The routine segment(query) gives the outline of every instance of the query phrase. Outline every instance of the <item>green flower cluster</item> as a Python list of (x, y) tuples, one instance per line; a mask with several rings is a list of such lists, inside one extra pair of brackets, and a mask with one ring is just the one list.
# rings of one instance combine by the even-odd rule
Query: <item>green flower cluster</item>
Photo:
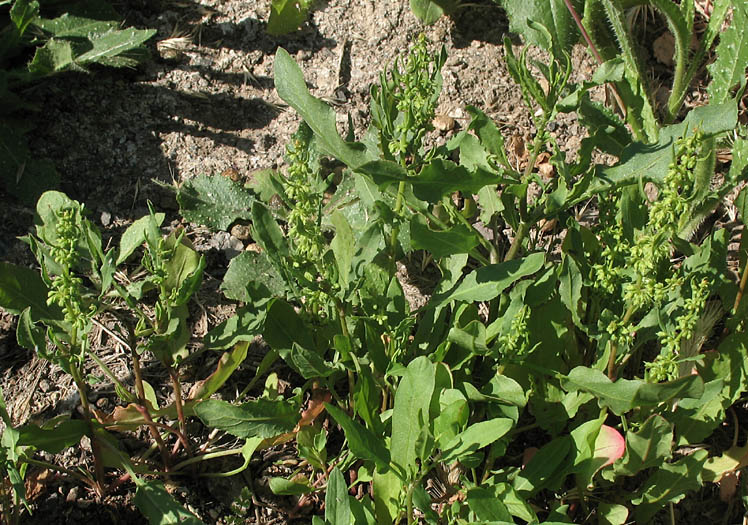
[(503, 356), (516, 358), (526, 356), (529, 352), (529, 331), (527, 325), (528, 320), (530, 316), (530, 307), (524, 304), (512, 318), (509, 329), (497, 337), (498, 346)]
[[(604, 325), (611, 341), (620, 347), (630, 347), (634, 341), (633, 315), (648, 308), (660, 308), (684, 293), (685, 285), (693, 278), (687, 276), (682, 268), (674, 268), (662, 264), (671, 256), (674, 238), (678, 235), (680, 222), (690, 214), (690, 198), (694, 190), (694, 171), (700, 155), (703, 134), (698, 129), (676, 141), (673, 161), (669, 166), (659, 190), (658, 199), (650, 206), (646, 228), (633, 232), (633, 239), (625, 235), (622, 219), (612, 202), (621, 199), (599, 199), (600, 221), (599, 239), (601, 247), (595, 262), (591, 264), (590, 279), (595, 289), (614, 299), (621, 297), (625, 312), (619, 315), (609, 312)], [(678, 377), (678, 353), (682, 342), (690, 338), (709, 294), (709, 280), (702, 280), (696, 285), (691, 285), (690, 298), (682, 301), (682, 313), (676, 318), (674, 326), (658, 334), (662, 348), (659, 356), (646, 366), (648, 380), (657, 381)]]
[(682, 306), (680, 315), (675, 318), (675, 325), (659, 332), (657, 335), (662, 346), (661, 351), (656, 359), (646, 365), (647, 373), (647, 379), (651, 381), (657, 381), (678, 379), (679, 373), (679, 356), (684, 343), (693, 338), (697, 324), (704, 311), (706, 303), (711, 291), (711, 282), (705, 278), (691, 286), (691, 296), (685, 299)]
[(286, 177), (283, 181), (285, 194), (293, 205), (287, 217), (288, 235), (295, 247), (293, 265), (298, 268), (320, 261), (326, 249), (326, 243), (321, 227), (321, 214), (323, 195), (318, 189), (320, 185), (320, 177), (312, 165), (308, 139), (303, 138), (301, 133), (297, 131), (287, 149), (287, 160), (289, 164)]
[(95, 305), (86, 306), (83, 293), (84, 288), (82, 279), (74, 274), (74, 269), (80, 258), (77, 247), (83, 234), (79, 225), (81, 219), (79, 210), (71, 208), (66, 208), (59, 211), (55, 224), (56, 242), (50, 246), (50, 254), (55, 263), (59, 265), (60, 273), (52, 278), (48, 295), (47, 304), (55, 304), (61, 307), (65, 321), (71, 325), (69, 345), (56, 345), (61, 350), (69, 346), (70, 355), (65, 358), (74, 357), (81, 362), (85, 353), (86, 337), (91, 317), (95, 312)]
[(381, 80), (381, 92), (374, 90), (375, 99), (379, 93), (382, 100), (389, 99), (399, 113), (387, 145), (390, 154), (404, 160), (410, 156), (416, 156), (420, 150), (425, 133), (432, 128), (431, 123), (434, 117), (442, 82), (440, 71), (446, 58), (444, 50), (437, 56), (428, 52), (426, 36), (421, 34), (411, 49), (402, 72), (397, 60), (389, 75), (383, 74)]

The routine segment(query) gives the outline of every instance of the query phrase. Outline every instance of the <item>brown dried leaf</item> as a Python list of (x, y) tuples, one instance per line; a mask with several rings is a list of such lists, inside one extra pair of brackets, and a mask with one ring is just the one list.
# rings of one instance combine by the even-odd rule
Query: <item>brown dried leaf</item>
[(670, 66), (674, 64), (673, 57), (675, 49), (675, 40), (673, 36), (670, 32), (665, 32), (656, 39), (653, 43), (653, 53), (656, 59), (661, 63)]

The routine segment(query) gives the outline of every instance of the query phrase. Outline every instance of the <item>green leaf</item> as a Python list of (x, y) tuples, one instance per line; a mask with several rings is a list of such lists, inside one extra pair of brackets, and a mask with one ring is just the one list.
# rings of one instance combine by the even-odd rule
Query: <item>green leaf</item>
[(347, 291), (350, 279), (351, 267), (355, 249), (354, 235), (350, 225), (343, 214), (336, 210), (332, 215), (331, 221), (335, 229), (335, 235), (330, 244), (332, 250), (335, 257), (338, 270), (338, 277), (339, 283), (343, 291)]
[(615, 465), (615, 475), (632, 476), (645, 469), (662, 465), (672, 455), (673, 433), (672, 425), (659, 415), (652, 415), (644, 423), (636, 433), (630, 430), (626, 433), (626, 453), (622, 460)]
[(274, 477), (269, 480), (269, 486), (274, 495), (299, 495), (311, 493), (314, 489), (307, 478), (300, 478), (304, 481), (291, 480), (279, 477)]
[(698, 107), (689, 112), (685, 120), (681, 123), (661, 128), (657, 144), (646, 144), (635, 141), (625, 148), (618, 163), (611, 167), (597, 166), (596, 177), (591, 184), (590, 191), (597, 192), (624, 185), (637, 183), (641, 180), (662, 184), (673, 159), (674, 145), (676, 139), (691, 131), (697, 126), (708, 137), (734, 129), (737, 123), (737, 104), (732, 100), (724, 103)]
[(354, 169), (362, 165), (372, 158), (362, 143), (347, 143), (338, 135), (335, 113), (329, 106), (309, 93), (300, 68), (283, 48), (278, 48), (274, 62), (274, 72), (275, 86), (279, 96), (283, 100), (296, 110), (317, 136), (319, 146), (322, 152), (335, 158)]
[[(571, 54), (571, 48), (579, 38), (579, 32), (572, 17), (563, 0), (499, 0), (506, 11), (510, 21), (510, 31), (523, 36), (526, 44), (534, 44), (551, 51), (546, 38), (539, 29), (532, 29), (529, 23), (531, 21), (538, 23), (545, 27), (554, 37), (552, 45), (553, 55), (558, 58), (562, 57), (564, 52)], [(580, 5), (579, 1), (574, 1), (576, 10), (580, 13)]]
[(744, 30), (748, 25), (748, 5), (744, 2), (729, 2), (732, 6), (732, 21), (729, 27), (720, 34), (719, 43), (715, 51), (716, 60), (708, 68), (712, 81), (707, 88), (710, 103), (718, 103), (725, 102), (731, 95), (731, 90), (737, 86), (741, 91), (746, 84), (746, 68), (748, 64), (748, 36)]
[(357, 457), (374, 462), (379, 470), (383, 471), (388, 467), (390, 460), (390, 453), (384, 445), (382, 438), (376, 436), (368, 429), (356, 421), (352, 419), (342, 410), (332, 405), (326, 403), (325, 406), (328, 412), (339, 425), (343, 428), (350, 451)]
[(48, 289), (38, 272), (27, 268), (0, 261), (0, 306), (13, 314), (19, 315), (27, 308), (31, 307), (30, 320), (35, 321), (46, 319), (62, 319), (62, 313), (56, 304), (47, 305)]
[(665, 417), (675, 425), (677, 445), (700, 443), (714, 431), (724, 420), (726, 410), (748, 389), (748, 336), (743, 332), (736, 332), (724, 339), (716, 351), (707, 353), (703, 366), (698, 366), (700, 375), (706, 382), (703, 395), (696, 399), (684, 399), (679, 402), (674, 412), (665, 414)]
[(559, 294), (562, 302), (571, 313), (575, 326), (579, 327), (583, 327), (581, 312), (584, 306), (581, 293), (583, 282), (582, 272), (574, 259), (568, 255), (564, 255), (561, 265), (558, 269), (559, 273)]
[(553, 440), (539, 449), (516, 477), (514, 483), (514, 489), (526, 497), (530, 497), (545, 488), (552, 488), (566, 477), (572, 465), (574, 453), (573, 444), (570, 436), (563, 436)]
[[(111, 29), (102, 33), (91, 32), (87, 34), (87, 41), (85, 46), (73, 46), (73, 40), (53, 38), (47, 41), (43, 47), (38, 48), (31, 62), (28, 66), (29, 72), (37, 76), (46, 76), (68, 70), (79, 71), (85, 71), (85, 66), (93, 63), (97, 63), (114, 67), (131, 67), (137, 65), (138, 60), (130, 56), (133, 52), (142, 54), (141, 45), (156, 33), (155, 29), (140, 30), (132, 28), (119, 30)], [(85, 52), (79, 54), (84, 48)]]
[(265, 287), (271, 296), (284, 297), (287, 289), (281, 276), (273, 265), (266, 253), (259, 253), (252, 251), (244, 251), (237, 256), (231, 259), (228, 269), (222, 281), (220, 289), (227, 298), (248, 303), (257, 299), (251, 292), (251, 288), (258, 288)]
[(497, 297), (506, 289), (519, 279), (531, 275), (541, 269), (545, 260), (545, 256), (543, 252), (538, 252), (521, 259), (515, 259), (502, 263), (485, 266), (473, 271), (464, 278), (458, 286), (447, 292), (434, 295), (429, 304), (431, 308), (440, 306), (452, 301), (463, 301), (467, 302), (482, 301), (487, 301)]
[(504, 436), (514, 425), (514, 420), (506, 418), (496, 418), (485, 421), (482, 421), (469, 426), (449, 443), (445, 446), (442, 456), (444, 462), (448, 463), (455, 460), (459, 460), (466, 455), (468, 455), (490, 444)]
[(398, 164), (394, 162), (381, 160), (373, 161), (359, 167), (360, 171), (369, 175), (380, 188), (385, 188), (392, 184), (404, 181), (411, 185), (413, 189), (413, 193), (418, 199), (432, 203), (437, 203), (444, 197), (458, 191), (472, 195), (485, 186), (500, 182), (500, 178), (495, 174), (481, 168), (471, 171), (450, 161), (437, 158), (424, 167), (416, 176), (409, 176), (408, 172)]
[(311, 2), (307, 0), (271, 0), (271, 12), (268, 21), (267, 28), (267, 32), (272, 35), (281, 35), (295, 31), (302, 25), (307, 18)]
[(327, 378), (341, 368), (326, 361), (317, 353), (295, 344), (291, 350), (283, 349), (278, 349), (278, 352), (285, 361), (298, 373), (305, 379), (322, 378)]
[(666, 503), (676, 503), (684, 498), (687, 492), (698, 489), (701, 485), (701, 475), (704, 463), (709, 454), (706, 450), (700, 449), (674, 463), (661, 464), (656, 472), (650, 476), (639, 491), (639, 495), (631, 501), (637, 507), (635, 513), (637, 523), (649, 523), (656, 512), (660, 510)]
[(415, 249), (423, 249), (431, 253), (435, 259), (469, 252), (479, 244), (476, 231), (461, 223), (446, 230), (434, 230), (430, 229), (424, 217), (416, 213), (410, 221), (411, 246)]
[(281, 230), (277, 223), (266, 206), (260, 202), (256, 201), (252, 206), (251, 214), (253, 223), (252, 232), (254, 238), (263, 249), (269, 259), (276, 260), (289, 256), (289, 248)]
[(54, 19), (39, 19), (35, 25), (52, 35), (59, 38), (87, 38), (91, 34), (103, 33), (119, 27), (120, 22), (116, 20), (108, 20), (89, 18), (72, 15), (66, 13)]
[(265, 308), (261, 307), (266, 303), (263, 302), (259, 305), (253, 303), (237, 309), (236, 313), (231, 317), (209, 331), (204, 337), (204, 341), (206, 349), (215, 350), (222, 350), (234, 346), (240, 341), (251, 342), (263, 331), (266, 312)]
[(180, 212), (185, 219), (191, 222), (206, 226), (214, 230), (227, 230), (230, 225), (238, 219), (249, 219), (254, 199), (249, 192), (229, 178), (221, 175), (199, 175), (184, 182), (177, 190), (176, 198), (180, 208)]
[(430, 416), (430, 407), (435, 385), (436, 367), (424, 355), (413, 360), (406, 369), (395, 393), (394, 406), (392, 417), (391, 459), (406, 471), (409, 475), (413, 474), (417, 466), (418, 455), (416, 449), (417, 442), (423, 428), (427, 428), (431, 425)]
[(378, 523), (394, 524), (401, 509), (400, 501), (404, 492), (403, 487), (403, 483), (391, 469), (383, 473), (374, 472), (373, 477), (373, 497), (375, 506), (375, 510)]
[(18, 319), (16, 333), (17, 341), (20, 346), (39, 354), (44, 355), (46, 351), (46, 330), (40, 326), (36, 325), (31, 318), (31, 311), (30, 307), (23, 310)]
[(156, 213), (152, 216), (148, 215), (140, 218), (133, 222), (125, 231), (120, 238), (119, 251), (116, 261), (116, 266), (125, 261), (135, 250), (145, 242), (146, 238), (145, 230), (148, 226), (151, 220), (154, 220), (157, 227), (161, 226), (165, 218), (165, 213)]
[(699, 398), (704, 390), (704, 384), (702, 379), (695, 375), (686, 377), (667, 383), (654, 384), (639, 380), (632, 380), (620, 379), (613, 382), (599, 370), (580, 366), (573, 369), (564, 382), (564, 388), (569, 391), (578, 390), (591, 393), (597, 397), (600, 405), (607, 406), (617, 415), (621, 415), (636, 407), (654, 406), (672, 399), (683, 398)]
[(601, 502), (597, 507), (598, 521), (598, 525), (623, 525), (628, 521), (629, 513), (628, 508), (623, 505), (618, 504)]
[(81, 437), (88, 432), (88, 426), (86, 422), (81, 420), (65, 420), (52, 428), (44, 428), (33, 425), (25, 425), (18, 429), (19, 434), (18, 445), (23, 446), (32, 446), (39, 450), (43, 450), (52, 454), (57, 454), (66, 448), (73, 446), (80, 442)]
[(283, 400), (277, 400), (259, 399), (238, 405), (214, 399), (207, 399), (195, 405), (195, 413), (203, 422), (206, 426), (223, 430), (239, 438), (248, 438), (253, 437), (270, 438), (292, 430), (300, 419), (297, 410), (290, 402)]
[(239, 343), (230, 351), (224, 353), (221, 357), (214, 372), (207, 378), (196, 383), (192, 388), (190, 392), (190, 399), (206, 399), (219, 390), (238, 367), (242, 364), (246, 357), (249, 346), (247, 341)]
[(151, 525), (172, 525), (176, 524), (189, 525), (196, 525), (204, 523), (191, 513), (181, 506), (166, 490), (162, 482), (157, 480), (142, 481), (138, 478), (134, 478), (137, 486), (133, 503), (148, 520)]
[(335, 524), (345, 524), (352, 523), (352, 516), (348, 493), (348, 487), (342, 474), (337, 466), (330, 472), (325, 500), (325, 519), (328, 523)]
[(430, 0), (410, 0), (410, 8), (414, 15), (423, 23), (427, 25), (431, 25), (443, 15), (444, 11), (437, 2)]
[(275, 350), (292, 350), (294, 343), (304, 348), (311, 349), (315, 348), (314, 340), (310, 330), (291, 305), (284, 301), (279, 299), (274, 299), (268, 308), (263, 337), (268, 344)]
[(492, 521), (513, 522), (511, 515), (506, 507), (501, 500), (497, 498), (493, 490), (481, 487), (475, 487), (467, 491), (466, 497), (469, 508), (473, 512), (479, 520), (486, 521)]

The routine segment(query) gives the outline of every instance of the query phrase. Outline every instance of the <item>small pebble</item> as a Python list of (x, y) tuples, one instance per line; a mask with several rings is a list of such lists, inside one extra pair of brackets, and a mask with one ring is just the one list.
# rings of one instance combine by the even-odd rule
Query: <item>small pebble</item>
[(108, 227), (111, 222), (112, 218), (112, 217), (111, 213), (107, 211), (103, 211), (101, 214), (100, 219), (102, 226), (107, 227)]
[(242, 241), (248, 240), (251, 236), (251, 228), (247, 225), (240, 224), (236, 224), (231, 228), (230, 233), (233, 237)]
[(435, 129), (446, 132), (454, 129), (456, 124), (454, 119), (447, 115), (438, 115), (433, 119), (432, 123)]
[(71, 503), (75, 502), (77, 500), (78, 496), (78, 487), (73, 487), (68, 493), (66, 497), (66, 502)]

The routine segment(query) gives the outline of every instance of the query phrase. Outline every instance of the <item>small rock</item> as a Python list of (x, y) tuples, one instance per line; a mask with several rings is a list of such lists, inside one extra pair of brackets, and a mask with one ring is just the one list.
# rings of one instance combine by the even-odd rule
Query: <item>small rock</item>
[(432, 123), (435, 129), (445, 132), (454, 129), (456, 124), (454, 119), (447, 115), (438, 115), (433, 119)]
[(66, 497), (66, 502), (71, 503), (75, 502), (77, 500), (78, 496), (78, 487), (73, 487), (68, 493)]
[(247, 225), (240, 224), (236, 224), (231, 228), (230, 233), (233, 237), (242, 241), (248, 240), (251, 236), (251, 228)]
[(51, 386), (48, 380), (44, 379), (40, 380), (40, 381), (38, 386), (42, 393), (46, 393), (50, 390), (50, 386)]
[(100, 221), (103, 227), (108, 227), (111, 222), (112, 218), (112, 216), (110, 212), (106, 211), (102, 211), (100, 218)]
[(225, 256), (229, 259), (233, 258), (244, 250), (244, 246), (241, 241), (227, 232), (218, 232), (210, 239), (210, 246), (218, 250), (223, 252)]

